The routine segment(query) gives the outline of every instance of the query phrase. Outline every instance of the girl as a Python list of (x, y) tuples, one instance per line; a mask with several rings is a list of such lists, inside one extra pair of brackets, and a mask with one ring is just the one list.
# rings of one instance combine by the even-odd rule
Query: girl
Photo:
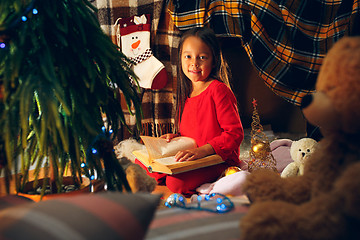
[[(184, 33), (180, 41), (178, 58), (179, 60), (177, 68), (178, 77), (175, 124), (179, 134), (166, 134), (160, 137), (165, 138), (169, 141), (173, 138), (179, 136), (186, 136), (195, 139), (198, 146), (197, 148), (178, 152), (174, 158), (178, 161), (195, 161), (200, 158), (216, 153), (222, 157), (225, 163), (173, 175), (168, 175), (160, 173), (147, 173), (156, 179), (159, 184), (165, 184), (172, 192), (184, 194), (187, 198), (196, 192), (196, 188), (203, 184), (216, 181), (228, 166), (238, 166), (240, 162), (239, 157), (239, 148), (244, 136), (243, 128), (240, 119), (237, 107), (237, 101), (229, 85), (227, 66), (222, 56), (219, 44), (213, 31), (208, 28), (194, 28)], [(135, 161), (145, 168), (139, 161)]]

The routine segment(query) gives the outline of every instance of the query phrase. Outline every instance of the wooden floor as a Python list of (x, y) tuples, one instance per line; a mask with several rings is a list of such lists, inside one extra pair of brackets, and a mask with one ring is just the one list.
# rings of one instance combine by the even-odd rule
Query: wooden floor
[(166, 200), (171, 194), (173, 194), (173, 192), (172, 192), (165, 186), (160, 186), (158, 185), (152, 193), (155, 194), (162, 194), (162, 199)]

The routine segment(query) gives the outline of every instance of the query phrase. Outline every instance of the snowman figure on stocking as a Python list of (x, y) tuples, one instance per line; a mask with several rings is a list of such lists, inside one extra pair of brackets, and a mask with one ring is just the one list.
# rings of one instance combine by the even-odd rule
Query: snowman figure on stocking
[(127, 18), (118, 18), (115, 24), (117, 39), (117, 44), (121, 49), (121, 50), (132, 62), (131, 68), (138, 78), (140, 87), (147, 89), (160, 89), (166, 86), (168, 78), (166, 70), (163, 64), (156, 58), (154, 56), (150, 47), (150, 14), (139, 16), (134, 16)]

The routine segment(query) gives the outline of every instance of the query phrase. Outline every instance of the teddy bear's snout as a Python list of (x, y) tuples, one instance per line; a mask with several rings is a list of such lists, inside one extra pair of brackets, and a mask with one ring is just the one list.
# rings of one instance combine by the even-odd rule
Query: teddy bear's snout
[(307, 94), (309, 95), (304, 96), (302, 99), (300, 107), (301, 109), (305, 108), (310, 105), (313, 100), (313, 95), (311, 94)]

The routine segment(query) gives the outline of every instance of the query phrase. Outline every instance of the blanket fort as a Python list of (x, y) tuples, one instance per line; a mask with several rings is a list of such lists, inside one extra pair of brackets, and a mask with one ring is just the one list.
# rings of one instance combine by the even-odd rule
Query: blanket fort
[(315, 84), (319, 69), (326, 53), (333, 44), (345, 35), (354, 36), (360, 34), (359, 22), (360, 16), (359, 0), (347, 1), (305, 1), (299, 0), (277, 1), (273, 0), (261, 1), (251, 0), (247, 1), (231, 0), (226, 1), (216, 0), (174, 1), (168, 1), (168, 10), (175, 25), (182, 31), (195, 27), (207, 26), (213, 29), (218, 36), (228, 36), (241, 38), (244, 47), (251, 61), (259, 73), (264, 82), (272, 91), (291, 103), (299, 106), (301, 101), (302, 97), (314, 91)]

